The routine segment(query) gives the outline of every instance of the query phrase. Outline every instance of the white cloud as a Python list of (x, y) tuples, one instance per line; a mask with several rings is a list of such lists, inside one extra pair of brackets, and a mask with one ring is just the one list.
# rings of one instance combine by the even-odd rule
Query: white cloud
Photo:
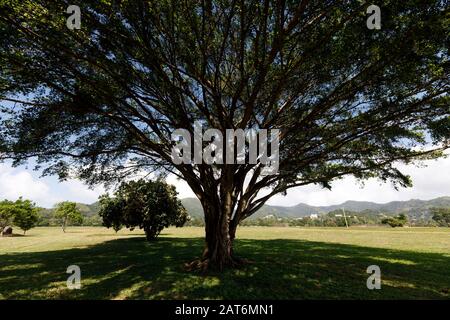
[(375, 179), (371, 179), (365, 182), (363, 186), (352, 177), (347, 177), (332, 184), (332, 191), (312, 185), (303, 187), (295, 188), (289, 191), (286, 197), (279, 195), (271, 199), (268, 203), (275, 205), (294, 205), (301, 202), (313, 205), (327, 205), (338, 204), (348, 200), (367, 201), (382, 203), (393, 201), (415, 199), (420, 199), (425, 200), (443, 196), (450, 196), (450, 158), (435, 160), (425, 162), (426, 167), (404, 166), (398, 166), (401, 171), (411, 176), (413, 184), (412, 188), (402, 188), (396, 191), (390, 183), (382, 183)]
[(49, 186), (45, 182), (35, 179), (29, 172), (22, 170), (14, 169), (3, 163), (0, 167), (0, 198), (14, 200), (22, 196), (22, 197), (36, 201), (47, 200), (45, 199), (51, 198)]
[(79, 202), (88, 203), (92, 203), (98, 200), (98, 196), (106, 192), (104, 188), (100, 186), (93, 189), (88, 188), (85, 184), (78, 180), (70, 180), (65, 182), (60, 183), (61, 187), (65, 189), (66, 198), (61, 200), (61, 201), (65, 200)]
[(22, 168), (13, 168), (8, 164), (0, 164), (0, 199), (15, 200), (20, 197), (32, 200), (40, 206), (47, 207), (52, 207), (55, 203), (66, 200), (87, 203), (91, 203), (97, 201), (99, 195), (105, 192), (101, 186), (92, 190), (90, 189), (80, 181), (76, 180), (71, 180), (60, 183), (54, 178), (47, 177), (45, 178), (39, 178), (36, 172)]

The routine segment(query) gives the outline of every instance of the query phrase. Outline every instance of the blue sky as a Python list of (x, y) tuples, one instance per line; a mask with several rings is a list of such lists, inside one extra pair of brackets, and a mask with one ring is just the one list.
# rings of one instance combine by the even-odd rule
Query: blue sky
[[(450, 158), (426, 161), (426, 167), (418, 168), (414, 166), (398, 166), (405, 172), (411, 175), (414, 183), (414, 187), (397, 191), (389, 184), (382, 184), (376, 180), (368, 180), (363, 187), (351, 177), (332, 183), (333, 189), (329, 191), (316, 186), (309, 186), (296, 188), (289, 191), (287, 196), (276, 196), (267, 203), (274, 205), (294, 205), (301, 202), (313, 205), (325, 205), (338, 204), (348, 200), (386, 202), (398, 200), (421, 199), (425, 200), (441, 196), (450, 196)], [(33, 200), (40, 206), (49, 207), (60, 201), (67, 200), (88, 203), (95, 202), (100, 194), (106, 191), (100, 186), (91, 190), (80, 181), (72, 180), (61, 183), (54, 177), (40, 178), (40, 173), (23, 166), (14, 169), (7, 163), (2, 163), (0, 167), (0, 199), (16, 199), (20, 196)], [(172, 177), (167, 180), (176, 186), (181, 198), (194, 196), (187, 184)]]

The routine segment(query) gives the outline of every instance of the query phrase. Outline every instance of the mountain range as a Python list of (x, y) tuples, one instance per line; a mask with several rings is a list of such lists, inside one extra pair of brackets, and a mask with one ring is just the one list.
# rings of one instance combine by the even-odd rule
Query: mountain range
[[(446, 197), (441, 197), (429, 200), (422, 200), (414, 199), (406, 201), (395, 201), (387, 203), (379, 203), (363, 201), (347, 201), (337, 205), (323, 206), (312, 206), (307, 204), (301, 203), (294, 206), (280, 206), (264, 205), (260, 210), (250, 217), (250, 219), (260, 218), (269, 215), (273, 215), (282, 218), (299, 218), (315, 214), (324, 214), (336, 210), (344, 209), (350, 211), (356, 212), (369, 211), (375, 214), (392, 214), (407, 213), (410, 217), (423, 218), (429, 218), (429, 209), (433, 207), (450, 207), (450, 196)], [(203, 217), (203, 211), (199, 200), (195, 198), (185, 198), (181, 200), (184, 206), (192, 217)]]
[[(281, 218), (299, 218), (309, 216), (312, 214), (325, 214), (332, 211), (344, 209), (349, 211), (358, 212), (366, 211), (375, 214), (384, 214), (388, 215), (392, 214), (405, 213), (414, 218), (429, 218), (429, 209), (433, 207), (450, 207), (450, 195), (429, 200), (422, 200), (414, 199), (406, 201), (396, 201), (385, 203), (379, 203), (363, 201), (347, 201), (340, 204), (327, 206), (312, 206), (307, 204), (301, 203), (294, 206), (280, 206), (264, 205), (260, 210), (250, 217), (250, 219), (255, 219), (271, 215)], [(197, 198), (185, 198), (181, 200), (191, 217), (198, 218), (203, 218), (203, 211), (200, 203)], [(96, 215), (99, 209), (99, 202), (91, 204), (77, 203), (78, 207), (84, 216), (90, 217)], [(46, 210), (51, 211), (51, 209)]]

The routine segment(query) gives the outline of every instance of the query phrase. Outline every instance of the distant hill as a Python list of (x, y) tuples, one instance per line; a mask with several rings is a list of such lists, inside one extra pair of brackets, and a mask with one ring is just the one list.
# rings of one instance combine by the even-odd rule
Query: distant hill
[(100, 208), (100, 204), (99, 202), (95, 202), (91, 204), (90, 204), (77, 203), (77, 206), (83, 215), (88, 217), (93, 216), (98, 214)]
[[(98, 214), (100, 206), (99, 202), (95, 202), (91, 204), (77, 203), (77, 207), (83, 215), (83, 216), (87, 217), (91, 217)], [(50, 217), (53, 215), (54, 209), (55, 208), (42, 208), (41, 211), (41, 215), (45, 216), (46, 217)]]
[[(343, 208), (350, 211), (360, 212), (369, 210), (375, 213), (393, 214), (406, 213), (411, 217), (416, 218), (429, 218), (429, 209), (433, 207), (450, 207), (450, 197), (441, 197), (430, 200), (420, 200), (414, 199), (406, 201), (395, 201), (383, 204), (379, 203), (363, 201), (347, 201), (341, 204), (328, 206), (312, 206), (302, 203), (292, 206), (278, 206), (264, 205), (260, 210), (249, 218), (252, 219), (272, 215), (282, 218), (298, 218), (308, 216), (311, 214), (324, 214), (336, 210), (340, 210)], [(199, 200), (195, 198), (186, 198), (181, 200), (183, 204), (191, 216), (196, 217), (202, 217), (203, 213)]]
[[(264, 205), (260, 210), (250, 217), (250, 219), (255, 219), (271, 215), (282, 218), (298, 218), (308, 216), (312, 214), (324, 214), (331, 211), (344, 209), (357, 212), (370, 211), (376, 214), (382, 213), (385, 214), (391, 214), (406, 213), (412, 218), (430, 219), (429, 209), (433, 207), (450, 207), (450, 197), (441, 197), (430, 200), (422, 200), (414, 199), (406, 201), (395, 201), (387, 203), (379, 203), (363, 201), (347, 201), (341, 204), (328, 206), (312, 206), (302, 203), (292, 206), (278, 206)], [(203, 213), (202, 206), (197, 198), (185, 198), (180, 200), (191, 216), (195, 218), (203, 218)], [(97, 214), (99, 210), (99, 202), (91, 204), (76, 203), (78, 207), (85, 217), (91, 217)], [(50, 214), (53, 209), (45, 209), (45, 215)]]

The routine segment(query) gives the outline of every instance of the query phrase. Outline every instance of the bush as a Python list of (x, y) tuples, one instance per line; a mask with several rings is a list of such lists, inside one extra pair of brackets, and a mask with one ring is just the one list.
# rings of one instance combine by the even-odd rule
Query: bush
[(397, 227), (403, 227), (408, 221), (407, 217), (405, 214), (401, 214), (395, 217), (384, 218), (382, 221), (382, 224), (387, 224), (394, 228)]
[(430, 211), (433, 216), (432, 215), (432, 219), (436, 222), (438, 226), (446, 227), (450, 227), (450, 208), (431, 208)]

